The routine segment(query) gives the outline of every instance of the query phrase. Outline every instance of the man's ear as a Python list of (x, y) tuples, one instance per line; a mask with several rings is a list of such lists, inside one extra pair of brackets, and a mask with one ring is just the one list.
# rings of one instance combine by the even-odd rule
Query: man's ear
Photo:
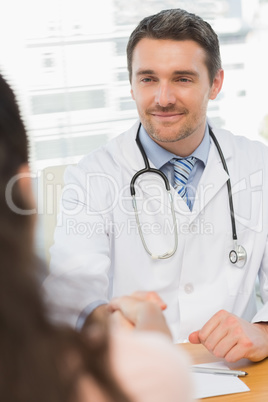
[(216, 74), (214, 78), (212, 86), (211, 87), (209, 100), (210, 99), (212, 100), (215, 99), (221, 90), (223, 83), (224, 77), (224, 73), (223, 69), (219, 69)]
[(130, 92), (131, 92), (132, 99), (135, 101), (134, 93), (132, 87)]

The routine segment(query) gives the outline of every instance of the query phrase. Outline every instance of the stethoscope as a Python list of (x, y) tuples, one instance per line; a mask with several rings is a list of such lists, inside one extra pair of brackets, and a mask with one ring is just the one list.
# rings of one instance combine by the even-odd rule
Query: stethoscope
[[(177, 249), (178, 241), (178, 234), (173, 198), (170, 187), (170, 184), (165, 174), (161, 171), (155, 168), (151, 168), (146, 154), (140, 140), (139, 136), (140, 124), (136, 136), (136, 142), (144, 160), (145, 168), (142, 169), (135, 173), (130, 182), (130, 190), (132, 198), (132, 204), (134, 209), (137, 226), (142, 243), (147, 253), (154, 259), (167, 259), (174, 255)], [(172, 217), (174, 228), (174, 242), (173, 249), (162, 254), (158, 255), (151, 252), (148, 247), (144, 238), (137, 208), (135, 188), (135, 183), (138, 177), (145, 173), (154, 173), (158, 175), (163, 179), (168, 196), (169, 202), (171, 209)], [(227, 182), (228, 195), (232, 230), (232, 235), (234, 247), (229, 254), (229, 259), (232, 264), (236, 264), (237, 267), (241, 268), (245, 265), (247, 258), (247, 254), (245, 248), (241, 245), (237, 245), (237, 236), (232, 194), (230, 177)], [(211, 128), (209, 126), (209, 133), (217, 149), (224, 169), (229, 177), (229, 174), (226, 162), (220, 146)]]

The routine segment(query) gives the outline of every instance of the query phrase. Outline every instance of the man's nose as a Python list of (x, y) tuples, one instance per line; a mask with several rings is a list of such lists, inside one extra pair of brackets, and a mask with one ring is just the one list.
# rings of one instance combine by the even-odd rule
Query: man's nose
[(159, 83), (155, 96), (155, 101), (158, 105), (162, 107), (166, 107), (171, 104), (173, 104), (176, 102), (176, 98), (172, 87), (169, 83)]

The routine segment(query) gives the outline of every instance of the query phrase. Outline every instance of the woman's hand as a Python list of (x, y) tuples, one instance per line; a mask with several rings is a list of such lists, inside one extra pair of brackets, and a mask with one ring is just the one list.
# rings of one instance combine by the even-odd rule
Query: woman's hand
[(167, 306), (156, 292), (136, 292), (129, 296), (124, 296), (112, 299), (108, 306), (108, 310), (112, 313), (111, 318), (113, 322), (117, 325), (123, 326), (130, 329), (147, 330), (161, 332), (171, 337), (171, 334), (162, 311), (166, 309)]

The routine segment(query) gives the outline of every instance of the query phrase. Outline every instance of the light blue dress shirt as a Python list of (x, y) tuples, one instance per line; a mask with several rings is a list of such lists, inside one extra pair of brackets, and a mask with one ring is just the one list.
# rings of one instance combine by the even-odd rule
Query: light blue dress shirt
[[(143, 126), (141, 125), (139, 137), (148, 159), (155, 167), (163, 172), (167, 177), (172, 186), (174, 186), (174, 167), (169, 161), (173, 158), (184, 159), (179, 155), (174, 154), (166, 150), (156, 143), (147, 133)], [(188, 197), (193, 200), (194, 200), (197, 187), (200, 179), (207, 163), (208, 156), (210, 147), (210, 143), (209, 128), (207, 123), (202, 143), (201, 141), (200, 145), (196, 149), (189, 157), (192, 156), (196, 158), (196, 162), (189, 176), (188, 181), (186, 187), (187, 187)], [(192, 206), (194, 203), (192, 201)]]

